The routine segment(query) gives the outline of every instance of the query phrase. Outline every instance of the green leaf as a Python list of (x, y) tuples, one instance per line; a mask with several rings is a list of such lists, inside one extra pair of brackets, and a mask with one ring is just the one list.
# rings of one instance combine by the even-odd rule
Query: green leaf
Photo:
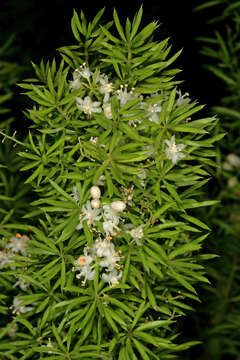
[(169, 327), (167, 326), (174, 322), (170, 320), (159, 320), (155, 321), (151, 321), (139, 326), (139, 327), (136, 328), (136, 331), (143, 331), (157, 328), (162, 327)]
[(240, 121), (240, 112), (236, 110), (229, 108), (221, 106), (215, 106), (211, 109), (215, 112), (225, 116), (229, 116), (230, 118), (239, 119)]
[(104, 310), (105, 317), (108, 323), (115, 333), (118, 333), (119, 332), (118, 328), (113, 319), (111, 315), (112, 314), (111, 310), (106, 307), (103, 306), (103, 310)]
[(101, 26), (100, 26), (103, 32), (109, 40), (113, 41), (115, 44), (119, 44), (121, 41), (110, 33), (105, 27)]
[(126, 41), (126, 38), (122, 27), (119, 20), (118, 15), (114, 7), (113, 14), (114, 22), (118, 31), (119, 34), (123, 41)]
[(39, 229), (35, 227), (31, 227), (31, 230), (36, 234), (37, 240), (38, 238), (41, 242), (42, 241), (48, 246), (57, 254), (58, 254), (58, 250), (54, 243), (48, 238), (50, 237), (45, 236), (45, 234)]
[(83, 320), (84, 321), (81, 321), (79, 328), (78, 326), (78, 331), (82, 330), (85, 326), (87, 326), (88, 323), (92, 317), (94, 317), (96, 306), (96, 302), (94, 301), (90, 307), (86, 315)]
[(209, 133), (206, 130), (194, 127), (191, 126), (191, 122), (190, 124), (178, 125), (169, 126), (170, 129), (175, 132), (184, 132), (198, 134), (204, 134)]
[(204, 68), (208, 69), (210, 71), (215, 75), (220, 78), (229, 85), (236, 86), (236, 81), (234, 80), (230, 77), (223, 71), (218, 68), (215, 67), (211, 65), (204, 65)]
[(57, 191), (59, 193), (69, 201), (72, 201), (70, 202), (74, 203), (75, 206), (77, 206), (76, 201), (68, 194), (56, 183), (53, 180), (49, 179), (48, 179), (51, 184)]
[(130, 330), (134, 329), (134, 328), (139, 320), (147, 309), (148, 307), (145, 302), (146, 301), (142, 301), (142, 302), (137, 311), (134, 317), (134, 319), (131, 325)]
[(108, 171), (106, 169), (105, 171), (106, 180), (107, 184), (108, 194), (110, 198), (112, 197), (114, 192), (112, 179)]
[(56, 339), (58, 344), (63, 351), (66, 352), (66, 350), (65, 346), (64, 346), (60, 336), (58, 332), (58, 329), (56, 328), (54, 323), (52, 323), (52, 327), (53, 333)]
[(66, 225), (62, 232), (60, 237), (59, 238), (56, 243), (64, 242), (65, 241), (71, 237), (75, 231), (77, 226), (79, 222), (79, 218), (77, 214), (77, 212), (73, 212), (75, 213), (67, 220)]
[(127, 254), (124, 266), (123, 275), (121, 281), (122, 284), (125, 284), (126, 281), (128, 276), (130, 263), (131, 257), (131, 255), (130, 250)]
[(193, 292), (194, 294), (198, 294), (197, 293), (193, 286), (187, 281), (186, 281), (184, 277), (176, 272), (175, 271), (171, 266), (170, 269), (169, 267), (170, 272), (175, 279), (184, 287), (191, 292)]
[(132, 27), (131, 35), (130, 36), (130, 40), (132, 40), (136, 34), (139, 28), (141, 22), (143, 11), (143, 9), (142, 4), (138, 12), (135, 16), (133, 20)]
[(174, 250), (168, 255), (169, 259), (173, 259), (178, 256), (181, 255), (185, 254), (187, 252), (197, 251), (201, 249), (201, 246), (197, 244), (191, 243), (187, 244), (185, 244), (181, 246)]
[(64, 147), (63, 146), (62, 143), (64, 143), (65, 137), (64, 139), (64, 134), (60, 139), (55, 142), (54, 143), (48, 150), (46, 154), (48, 157), (52, 152), (53, 154), (53, 151), (59, 147), (60, 148)]
[(207, 9), (210, 7), (212, 7), (216, 5), (222, 4), (224, 2), (221, 0), (214, 0), (212, 1), (204, 2), (203, 4), (199, 5), (194, 8), (194, 11), (198, 11), (202, 10)]
[(173, 203), (168, 203), (164, 205), (157, 210), (153, 215), (153, 220), (156, 220), (157, 219), (165, 212), (171, 207), (175, 206), (175, 204)]
[(120, 308), (131, 315), (132, 316), (133, 316), (133, 312), (127, 305), (112, 297), (108, 296), (107, 301), (116, 306)]
[(130, 338), (127, 338), (126, 343), (126, 349), (129, 356), (129, 359), (134, 360), (138, 360), (138, 359), (134, 352), (132, 347)]
[(61, 289), (63, 289), (66, 281), (66, 271), (65, 262), (63, 258), (62, 257), (61, 268)]
[(181, 214), (181, 217), (188, 221), (189, 221), (202, 228), (206, 230), (210, 230), (210, 228), (204, 223), (198, 219), (192, 216), (185, 214)]
[(140, 354), (142, 359), (145, 360), (151, 360), (147, 354), (145, 350), (145, 348), (139, 341), (134, 338), (132, 338), (132, 340), (135, 346)]
[(25, 318), (21, 316), (19, 316), (16, 318), (16, 322), (20, 323), (26, 327), (30, 332), (34, 337), (36, 335), (33, 327), (31, 323)]

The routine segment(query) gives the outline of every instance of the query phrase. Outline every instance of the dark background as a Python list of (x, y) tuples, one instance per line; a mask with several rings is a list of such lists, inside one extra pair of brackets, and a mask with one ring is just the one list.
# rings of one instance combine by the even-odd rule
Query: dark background
[[(202, 2), (195, 0), (161, 0), (157, 1), (147, 0), (139, 1), (133, 0), (125, 1), (107, 0), (97, 1), (94, 5), (93, 1), (59, 0), (40, 1), (28, 0), (2, 0), (0, 7), (0, 39), (6, 39), (10, 34), (15, 33), (18, 50), (14, 59), (29, 65), (30, 59), (39, 64), (41, 58), (48, 59), (56, 55), (56, 48), (75, 43), (71, 30), (70, 23), (74, 7), (77, 11), (83, 10), (89, 20), (103, 7), (106, 7), (105, 20), (112, 20), (112, 11), (114, 6), (117, 10), (120, 18), (124, 23), (127, 16), (131, 19), (142, 4), (144, 12), (143, 26), (154, 20), (161, 24), (156, 35), (159, 40), (170, 36), (173, 47), (172, 54), (183, 47), (183, 53), (174, 65), (184, 70), (177, 78), (185, 81), (181, 88), (191, 94), (191, 98), (198, 99), (201, 104), (215, 105), (221, 95), (221, 82), (201, 67), (205, 59), (199, 53), (201, 44), (195, 40), (196, 36), (201, 36), (211, 34), (211, 28), (205, 24), (206, 12), (193, 12), (193, 8)], [(209, 9), (206, 17), (209, 19)]]

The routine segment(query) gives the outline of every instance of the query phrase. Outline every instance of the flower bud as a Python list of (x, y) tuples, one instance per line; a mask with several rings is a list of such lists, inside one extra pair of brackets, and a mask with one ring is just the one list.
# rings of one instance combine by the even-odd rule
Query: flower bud
[(91, 199), (91, 204), (92, 208), (96, 209), (100, 207), (100, 200), (98, 199), (93, 199), (92, 201)]
[(229, 162), (225, 161), (222, 166), (224, 170), (229, 171), (233, 170), (233, 167), (232, 166)]
[(90, 193), (92, 198), (95, 199), (99, 199), (101, 196), (101, 192), (99, 187), (97, 186), (92, 186), (90, 189)]
[(228, 180), (228, 187), (230, 187), (231, 188), (236, 186), (238, 182), (238, 181), (237, 177), (233, 177), (229, 179)]
[(111, 203), (111, 207), (115, 210), (121, 212), (125, 210), (126, 206), (126, 204), (122, 201), (115, 201)]
[(227, 160), (231, 165), (236, 167), (240, 167), (240, 159), (236, 154), (232, 153), (227, 156)]

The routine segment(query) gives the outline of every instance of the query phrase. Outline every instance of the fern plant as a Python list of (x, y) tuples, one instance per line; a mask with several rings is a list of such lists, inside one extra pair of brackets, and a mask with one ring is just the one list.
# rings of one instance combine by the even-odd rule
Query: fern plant
[[(194, 208), (216, 204), (214, 200), (200, 201), (199, 196), (202, 187), (210, 178), (208, 169), (214, 166), (215, 144), (223, 135), (210, 135), (217, 123), (216, 116), (196, 119), (196, 113), (203, 108), (178, 89), (179, 82), (174, 79), (179, 70), (170, 67), (180, 54), (169, 55), (171, 49), (168, 38), (161, 41), (154, 40), (154, 33), (159, 24), (152, 22), (141, 30), (142, 7), (131, 22), (128, 18), (123, 28), (114, 9), (113, 22), (100, 24), (104, 9), (89, 23), (83, 13), (74, 12), (71, 25), (77, 44), (59, 49), (62, 59), (33, 65), (37, 78), (23, 81), (19, 86), (26, 90), (25, 94), (33, 101), (33, 106), (25, 112), (32, 123), (28, 137), (17, 156), (28, 176), (27, 181), (38, 198), (31, 204), (35, 208), (24, 215), (24, 223), (5, 224), (2, 245), (5, 258), (1, 276), (4, 280), (11, 282), (14, 276), (19, 278), (14, 288), (6, 296), (11, 311), (1, 319), (0, 350), (6, 359), (138, 359), (170, 359), (197, 342), (178, 343), (178, 319), (191, 309), (192, 300), (199, 301), (196, 288), (199, 282), (208, 282), (202, 262), (215, 256), (199, 252), (209, 231), (208, 226), (193, 215)], [(10, 235), (14, 229), (17, 235)]]

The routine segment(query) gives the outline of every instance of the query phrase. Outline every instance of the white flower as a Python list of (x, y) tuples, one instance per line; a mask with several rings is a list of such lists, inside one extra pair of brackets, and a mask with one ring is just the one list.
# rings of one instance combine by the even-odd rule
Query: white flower
[(95, 223), (95, 221), (99, 221), (101, 218), (102, 217), (101, 210), (95, 208), (93, 209), (91, 205), (90, 201), (87, 201), (85, 205), (82, 208), (82, 212), (84, 213), (79, 216), (80, 222), (79, 224), (76, 228), (77, 230), (82, 229), (83, 225), (83, 221), (87, 220), (87, 225), (89, 226)]
[(91, 205), (93, 209), (98, 209), (99, 208), (101, 203), (99, 199), (95, 199), (91, 200)]
[(88, 253), (89, 248), (85, 246), (84, 251), (84, 255), (80, 256), (76, 261), (74, 261), (75, 268), (72, 269), (75, 271), (79, 271), (79, 272), (76, 276), (76, 278), (84, 277), (83, 284), (87, 283), (86, 282), (86, 280), (93, 280), (95, 276), (95, 270), (91, 268), (90, 264), (91, 264), (94, 259), (94, 257)]
[(225, 161), (223, 164), (223, 166), (222, 166), (224, 170), (230, 171), (234, 169), (233, 168), (231, 164), (229, 162)]
[(236, 186), (238, 182), (238, 181), (237, 177), (233, 177), (227, 180), (229, 181), (227, 183), (229, 188), (230, 187), (231, 188)]
[(78, 278), (84, 277), (83, 284), (87, 283), (86, 282), (86, 280), (93, 280), (95, 276), (95, 269), (92, 270), (91, 267), (86, 265), (87, 266), (82, 266), (81, 270), (80, 270), (79, 274), (76, 275), (76, 278), (80, 279)]
[(100, 78), (99, 80), (101, 85), (100, 90), (100, 92), (104, 94), (104, 97), (103, 102), (106, 103), (109, 99), (110, 94), (113, 90), (113, 84), (108, 82), (108, 77), (106, 75), (101, 77)]
[(20, 253), (24, 256), (28, 255), (27, 254), (27, 250), (26, 249), (27, 245), (27, 241), (30, 239), (26, 236), (21, 236), (20, 234), (16, 234), (16, 236), (11, 238), (10, 241), (10, 245), (9, 243), (6, 247), (10, 249), (11, 249), (12, 252)]
[(228, 155), (226, 159), (232, 166), (239, 168), (240, 166), (240, 159), (236, 154), (232, 153)]
[(158, 113), (160, 113), (162, 109), (162, 107), (156, 103), (155, 104), (151, 104), (147, 109), (147, 115), (149, 120), (155, 123), (158, 123), (159, 117), (157, 114)]
[(16, 336), (16, 331), (18, 331), (18, 327), (17, 323), (14, 323), (12, 327), (8, 330), (8, 334), (11, 338), (15, 338)]
[(142, 239), (144, 235), (143, 230), (144, 225), (142, 224), (136, 228), (131, 230), (132, 231), (129, 231), (130, 234), (136, 242), (138, 246), (139, 245), (142, 245), (141, 239)]
[(177, 93), (179, 96), (176, 102), (177, 107), (178, 106), (182, 106), (181, 105), (189, 103), (191, 101), (189, 97), (189, 93), (185, 93), (183, 96), (180, 89), (179, 91), (178, 89)]
[(119, 223), (119, 219), (120, 217), (119, 212), (112, 208), (112, 206), (108, 205), (104, 205), (103, 207), (103, 211), (104, 215), (107, 220), (107, 221), (111, 221), (116, 225), (120, 224)]
[(104, 176), (106, 175), (102, 175), (98, 178), (97, 183), (97, 185), (103, 186), (105, 182), (106, 177)]
[(92, 74), (93, 74), (90, 70), (86, 65), (85, 62), (81, 67), (80, 65), (81, 71), (80, 69), (79, 73), (83, 78), (89, 79)]
[(110, 221), (103, 222), (103, 228), (107, 236), (115, 235), (116, 233), (116, 231), (120, 231), (120, 230), (117, 226), (113, 221), (109, 220)]
[(92, 198), (95, 199), (100, 199), (101, 195), (101, 191), (99, 187), (97, 186), (92, 186), (90, 189), (90, 193)]
[[(51, 338), (48, 338), (48, 342), (46, 346), (49, 347), (53, 347), (52, 343), (51, 342)], [(49, 354), (50, 354), (53, 352), (51, 351), (46, 352)]]
[(180, 160), (185, 157), (185, 153), (184, 155), (181, 151), (182, 150), (185, 148), (185, 145), (183, 144), (176, 145), (175, 142), (175, 136), (174, 134), (169, 142), (169, 140), (165, 140), (165, 142), (168, 146), (168, 147), (165, 151), (167, 158), (171, 160), (175, 164)]
[(118, 256), (118, 253), (113, 253), (105, 258), (105, 260), (103, 260), (98, 264), (102, 267), (108, 268), (107, 269), (107, 271), (113, 271), (115, 267), (119, 267), (119, 264), (117, 263), (120, 259), (120, 256)]
[(9, 259), (15, 255), (13, 253), (0, 251), (0, 269), (2, 269), (3, 268), (5, 264), (9, 264), (13, 262), (14, 261)]
[(26, 291), (28, 287), (28, 285), (24, 279), (20, 278), (19, 279), (13, 286), (14, 287), (18, 286), (22, 289), (20, 290)]
[(108, 257), (115, 253), (115, 251), (114, 244), (110, 241), (106, 239), (105, 239), (102, 241), (101, 239), (97, 239), (94, 244), (92, 249), (95, 256), (100, 257)]
[(83, 99), (76, 97), (77, 108), (82, 111), (86, 114), (90, 115), (95, 112), (95, 113), (99, 113), (102, 111), (100, 107), (99, 107), (101, 103), (99, 102), (93, 102), (91, 98), (88, 96)]
[[(145, 169), (140, 169), (138, 174), (137, 175), (141, 180), (145, 180), (147, 176), (146, 171)], [(144, 188), (145, 183), (144, 185), (144, 181), (140, 182), (140, 183)]]
[(119, 252), (116, 252), (115, 249), (114, 244), (110, 241), (106, 239), (103, 240), (99, 239), (94, 243), (93, 250), (94, 254), (98, 257), (100, 258), (104, 258), (104, 259), (100, 261), (99, 266), (107, 268), (107, 271), (113, 271), (115, 267), (119, 267), (118, 263), (117, 263), (120, 259)]
[(93, 261), (93, 257), (90, 255), (88, 253), (89, 248), (86, 246), (84, 249), (84, 256), (80, 256), (74, 263), (77, 268), (85, 266), (89, 266), (92, 262)]
[(126, 204), (122, 201), (115, 201), (111, 203), (111, 207), (115, 210), (121, 212), (125, 210), (126, 206)]
[(120, 87), (120, 90), (117, 90), (118, 95), (117, 97), (120, 101), (120, 105), (122, 106), (126, 104), (129, 101), (137, 98), (138, 94), (136, 93), (134, 93), (133, 88), (128, 94), (127, 89), (128, 85), (126, 84), (125, 84), (124, 88), (122, 84)]
[(160, 102), (158, 103), (151, 104), (146, 108), (147, 103), (144, 102), (140, 104), (142, 109), (144, 107), (146, 112), (147, 112), (146, 116), (149, 120), (150, 121), (155, 122), (153, 123), (158, 123), (159, 118), (160, 117), (156, 114), (159, 113), (162, 111), (162, 105), (161, 107)]
[(21, 302), (22, 304), (23, 300), (21, 300), (16, 297), (14, 297), (13, 303), (12, 307), (14, 308), (12, 312), (17, 314), (18, 316), (21, 313), (25, 313), (30, 311), (34, 309), (33, 307), (21, 306)]
[(76, 186), (74, 186), (73, 189), (73, 191), (71, 195), (77, 203), (79, 206), (80, 202), (78, 192), (78, 190)]
[(108, 282), (111, 287), (115, 286), (120, 283), (119, 282), (118, 280), (121, 279), (122, 275), (122, 271), (119, 272), (119, 274), (117, 274), (117, 270), (115, 268), (114, 270), (108, 273), (109, 274), (105, 273), (102, 275), (102, 279), (106, 282)]
[(79, 70), (77, 69), (75, 69), (73, 73), (73, 81), (70, 81), (69, 84), (70, 90), (78, 90), (82, 85), (80, 79), (81, 75)]
[(105, 103), (104, 105), (103, 103), (103, 108), (105, 117), (109, 119), (112, 119), (112, 117), (111, 104), (109, 103)]
[(90, 140), (89, 140), (91, 144), (96, 145), (97, 145), (98, 141), (98, 137), (93, 137), (91, 136)]
[(124, 225), (124, 228), (125, 232), (130, 234), (139, 246), (142, 245), (141, 239), (142, 239), (144, 235), (143, 230), (144, 224), (142, 224), (136, 228), (134, 230), (134, 225), (130, 223), (128, 223)]
[(154, 146), (152, 145), (147, 145), (145, 148), (145, 149), (147, 152), (147, 156), (152, 157), (150, 158), (154, 158)]

